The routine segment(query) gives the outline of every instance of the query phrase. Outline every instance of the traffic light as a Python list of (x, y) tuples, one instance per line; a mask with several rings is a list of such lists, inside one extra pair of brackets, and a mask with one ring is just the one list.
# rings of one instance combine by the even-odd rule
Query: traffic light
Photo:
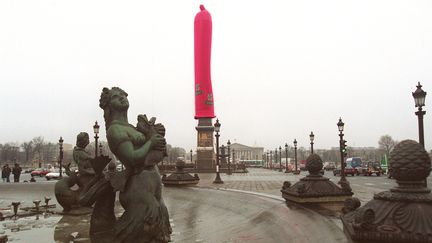
[(346, 142), (347, 142), (346, 140), (342, 140), (341, 143), (341, 144), (340, 148), (342, 153), (343, 153), (344, 157), (348, 156), (347, 155), (347, 147)]

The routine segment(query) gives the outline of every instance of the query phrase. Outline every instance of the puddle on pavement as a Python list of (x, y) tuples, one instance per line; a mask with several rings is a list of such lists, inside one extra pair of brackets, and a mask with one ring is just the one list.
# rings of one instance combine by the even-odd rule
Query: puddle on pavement
[(36, 216), (26, 217), (15, 220), (7, 220), (0, 222), (0, 236), (7, 235), (9, 242), (23, 243), (34, 242), (57, 242), (61, 243), (66, 242), (90, 242), (88, 233), (89, 225), (90, 215), (82, 216), (73, 216), (52, 214), (47, 216), (41, 215), (36, 220)]

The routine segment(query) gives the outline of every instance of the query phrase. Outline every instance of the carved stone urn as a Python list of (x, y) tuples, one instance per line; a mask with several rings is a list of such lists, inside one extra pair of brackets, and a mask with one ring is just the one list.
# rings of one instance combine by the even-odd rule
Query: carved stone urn
[(184, 171), (185, 163), (184, 159), (183, 157), (179, 157), (177, 158), (176, 167), (176, 171), (170, 175), (169, 176), (163, 175), (162, 179), (162, 183), (166, 186), (183, 186), (194, 185), (198, 184), (199, 180), (199, 178), (197, 174), (193, 176), (188, 173)]
[(282, 196), (286, 201), (288, 203), (297, 203), (316, 208), (329, 210), (335, 212), (339, 212), (344, 205), (344, 201), (352, 196), (352, 192), (345, 190), (329, 180), (330, 179), (319, 174), (323, 167), (323, 162), (319, 155), (315, 154), (311, 154), (307, 159), (306, 164), (306, 169), (310, 172), (306, 177), (302, 178), (298, 182), (291, 186), (291, 183), (285, 182), (281, 190)]
[(398, 186), (388, 191), (381, 192), (374, 195), (374, 198), (363, 206), (342, 216), (343, 225), (345, 233), (351, 237), (355, 242), (393, 242), (391, 243), (404, 242), (417, 243), (432, 242), (432, 195), (425, 184), (425, 180), (430, 173), (431, 165), (431, 159), (425, 150), (422, 145), (412, 140), (404, 140), (395, 146), (390, 155), (389, 166), (392, 174), (396, 180)]

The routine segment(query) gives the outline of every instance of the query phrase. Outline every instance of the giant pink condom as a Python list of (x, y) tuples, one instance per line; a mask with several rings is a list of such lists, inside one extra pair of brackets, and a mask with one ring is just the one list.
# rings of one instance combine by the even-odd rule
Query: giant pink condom
[(212, 21), (210, 13), (205, 9), (203, 5), (200, 5), (200, 12), (196, 14), (194, 22), (194, 51), (195, 73), (195, 119), (204, 118), (214, 118), (214, 103), (211, 80), (211, 70), (210, 66), (211, 58), (211, 49), (212, 27)]

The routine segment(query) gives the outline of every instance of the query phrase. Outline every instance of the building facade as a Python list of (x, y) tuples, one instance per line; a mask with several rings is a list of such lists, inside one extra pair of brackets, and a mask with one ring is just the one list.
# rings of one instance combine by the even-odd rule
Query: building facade
[(238, 143), (233, 143), (231, 144), (230, 155), (232, 163), (255, 163), (253, 164), (260, 163), (262, 166), (263, 160), (264, 147), (254, 147), (245, 145)]

